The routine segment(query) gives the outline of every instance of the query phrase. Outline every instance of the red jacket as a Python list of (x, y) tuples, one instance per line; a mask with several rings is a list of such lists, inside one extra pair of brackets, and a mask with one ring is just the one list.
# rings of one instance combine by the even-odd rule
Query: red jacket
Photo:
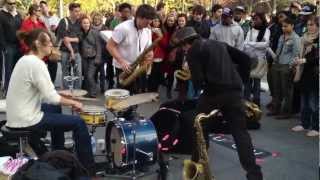
[[(47, 30), (47, 29), (44, 23), (40, 20), (39, 20), (36, 22), (32, 21), (30, 17), (25, 19), (24, 19), (20, 28), (20, 31), (27, 32), (28, 32), (34, 29), (38, 28)], [(29, 48), (24, 42), (20, 41), (20, 44), (21, 52), (24, 54), (28, 53), (29, 49), (30, 50)]]
[[(167, 57), (168, 53), (168, 49), (170, 38), (167, 33), (165, 34), (164, 34), (161, 40), (158, 45), (154, 49), (154, 58), (160, 58), (164, 60)], [(156, 33), (152, 33), (152, 39), (153, 41), (158, 38), (157, 34)]]

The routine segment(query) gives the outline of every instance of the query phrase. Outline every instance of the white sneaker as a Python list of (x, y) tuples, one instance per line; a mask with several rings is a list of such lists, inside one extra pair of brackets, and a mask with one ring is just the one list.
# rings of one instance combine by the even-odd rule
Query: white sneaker
[(304, 131), (305, 130), (303, 126), (299, 125), (296, 126), (291, 129), (292, 131), (297, 132)]
[(307, 132), (309, 133), (306, 134), (306, 136), (311, 137), (319, 136), (319, 132), (315, 130), (311, 130)]

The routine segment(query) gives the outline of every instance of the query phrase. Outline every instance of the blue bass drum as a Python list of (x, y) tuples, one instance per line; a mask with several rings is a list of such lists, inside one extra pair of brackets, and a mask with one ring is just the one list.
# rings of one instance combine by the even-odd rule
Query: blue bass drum
[[(136, 161), (136, 165), (144, 165), (153, 164), (156, 162), (158, 154), (158, 140), (157, 133), (153, 124), (150, 120), (141, 119), (141, 120), (128, 121), (123, 119), (119, 119), (112, 121), (108, 122), (106, 133), (106, 144), (107, 152), (113, 162), (114, 166), (120, 168), (128, 166), (133, 164), (134, 158), (134, 147), (136, 150), (135, 157)], [(135, 145), (134, 142), (134, 133), (136, 134), (135, 137)]]

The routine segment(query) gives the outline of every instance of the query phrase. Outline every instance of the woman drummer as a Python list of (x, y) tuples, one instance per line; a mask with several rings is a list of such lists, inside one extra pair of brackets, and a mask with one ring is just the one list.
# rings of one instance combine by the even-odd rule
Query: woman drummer
[[(69, 106), (78, 111), (82, 109), (82, 103), (68, 98), (63, 94), (59, 95), (51, 81), (49, 73), (45, 63), (41, 59), (46, 56), (50, 55), (53, 47), (49, 33), (45, 30), (41, 29), (36, 29), (29, 32), (21, 32), (18, 36), (30, 49), (29, 53), (20, 58), (13, 71), (9, 84), (7, 96), (7, 121), (6, 126), (10, 128), (33, 131), (30, 143), (38, 155), (44, 152), (38, 149), (38, 153), (36, 149), (39, 144), (38, 138), (34, 137), (37, 132), (45, 130), (51, 132), (53, 150), (64, 149), (64, 132), (69, 131), (73, 131), (73, 135), (75, 143), (76, 152), (80, 161), (90, 172), (94, 172), (94, 162), (90, 139), (87, 127), (84, 121), (77, 116), (67, 115), (61, 114), (61, 105)], [(45, 102), (49, 104), (42, 104)]]

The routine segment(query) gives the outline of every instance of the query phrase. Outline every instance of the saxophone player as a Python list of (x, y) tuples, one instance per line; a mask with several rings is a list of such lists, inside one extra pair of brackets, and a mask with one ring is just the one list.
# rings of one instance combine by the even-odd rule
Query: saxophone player
[[(125, 21), (118, 25), (114, 30), (112, 36), (107, 43), (107, 49), (113, 57), (113, 64), (116, 68), (116, 73), (117, 77), (123, 71), (130, 73), (132, 70), (130, 66), (143, 51), (152, 44), (152, 40), (151, 31), (149, 27), (152, 21), (156, 15), (155, 9), (149, 5), (143, 4), (137, 9), (135, 18), (130, 20)], [(153, 59), (153, 52), (151, 51), (145, 55), (145, 61), (151, 63)], [(134, 84), (126, 87), (131, 93), (135, 93), (135, 83)], [(118, 86), (119, 88), (119, 77), (118, 79)]]
[[(187, 55), (186, 59), (190, 67), (192, 81), (196, 89), (203, 89), (203, 93), (200, 95), (196, 110), (197, 114), (204, 113), (208, 113), (214, 109), (219, 109), (223, 114), (226, 120), (230, 122), (231, 129), (231, 133), (235, 141), (239, 158), (242, 166), (247, 171), (247, 180), (262, 180), (263, 178), (261, 170), (261, 167), (256, 164), (251, 138), (246, 128), (245, 114), (244, 105), (242, 99), (242, 92), (243, 82), (249, 78), (250, 70), (254, 63), (247, 55), (237, 49), (230, 46), (225, 43), (212, 40), (205, 40), (201, 38), (192, 27), (186, 27), (177, 31), (172, 40), (176, 46), (180, 46), (186, 51)], [(210, 130), (210, 121), (202, 122), (204, 138), (206, 139), (207, 149), (209, 145), (208, 136)], [(198, 162), (199, 160), (198, 154), (196, 149), (193, 149), (192, 158), (193, 161)], [(195, 148), (195, 143), (190, 147)], [(191, 142), (196, 143), (196, 139)], [(195, 138), (195, 131), (193, 136)]]

